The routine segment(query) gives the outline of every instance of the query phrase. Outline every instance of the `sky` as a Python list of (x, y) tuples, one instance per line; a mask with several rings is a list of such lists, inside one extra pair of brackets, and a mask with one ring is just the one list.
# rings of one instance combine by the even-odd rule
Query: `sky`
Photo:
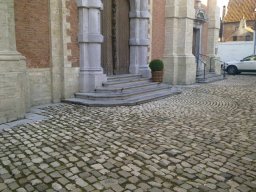
[[(220, 18), (222, 15), (223, 6), (226, 5), (227, 7), (229, 0), (217, 0), (218, 4), (219, 8), (220, 6), (221, 11)], [(203, 1), (201, 2), (206, 4), (208, 0), (201, 0)]]
[(218, 0), (218, 5), (220, 6), (227, 5), (229, 1), (230, 0)]
[(220, 7), (221, 11), (221, 15), (222, 17), (223, 6), (226, 5), (227, 7), (229, 0), (218, 0), (218, 6)]
[[(219, 6), (227, 5), (229, 0), (217, 0)], [(207, 0), (202, 0), (203, 3), (207, 3)]]

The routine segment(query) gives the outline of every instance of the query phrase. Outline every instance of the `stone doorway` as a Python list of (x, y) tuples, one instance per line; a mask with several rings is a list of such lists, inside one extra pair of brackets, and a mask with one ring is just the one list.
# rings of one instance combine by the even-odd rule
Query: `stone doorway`
[(200, 28), (193, 28), (193, 39), (192, 52), (196, 59), (197, 71), (197, 75), (201, 75), (200, 74), (203, 69), (203, 64), (200, 60), (199, 58), (202, 56), (200, 56), (201, 52), (201, 32)]
[(130, 48), (129, 44), (130, 34), (130, 22), (129, 15), (130, 9), (129, 0), (102, 0), (104, 8), (102, 12), (102, 33), (104, 37), (104, 41), (102, 47), (102, 66), (105, 74), (110, 75), (114, 75), (127, 74), (129, 73), (130, 57)]

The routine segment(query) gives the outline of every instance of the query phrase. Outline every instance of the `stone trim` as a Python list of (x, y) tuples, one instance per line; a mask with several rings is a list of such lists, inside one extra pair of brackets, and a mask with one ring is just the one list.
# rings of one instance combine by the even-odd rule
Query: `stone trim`
[(74, 84), (78, 82), (78, 73), (76, 69), (72, 67), (72, 61), (69, 59), (72, 55), (69, 45), (71, 42), (71, 33), (70, 35), (71, 26), (69, 20), (70, 15), (70, 11), (68, 6), (69, 0), (49, 0), (50, 13), (50, 28), (51, 50), (50, 49), (51, 57), (51, 64), (52, 62), (51, 71), (51, 82), (52, 102), (59, 102), (63, 99), (71, 97), (74, 93), (78, 91), (76, 84)]
[(50, 36), (51, 41), (50, 43), (51, 47), (50, 51), (51, 57), (51, 81), (52, 87), (51, 85), (52, 97), (52, 102), (59, 102), (62, 97), (63, 93), (63, 83), (62, 79), (64, 78), (63, 75), (63, 51), (64, 43), (63, 45), (62, 20), (63, 22), (62, 13), (63, 8), (62, 1), (60, 0), (49, 0), (49, 4)]
[(131, 45), (138, 46), (148, 46), (150, 42), (149, 39), (130, 39), (129, 43), (130, 42), (129, 44)]
[(94, 1), (90, 0), (77, 0), (77, 6), (80, 8), (92, 8), (96, 9), (100, 8), (101, 10), (103, 9), (103, 5), (101, 1), (102, 0), (92, 0)]
[(148, 11), (131, 11), (129, 15), (130, 18), (136, 18), (145, 19), (149, 19), (150, 17), (150, 12)]
[(64, 66), (65, 68), (69, 68), (72, 67), (72, 63), (69, 59), (72, 55), (71, 50), (68, 46), (71, 42), (71, 36), (70, 32), (71, 30), (71, 26), (70, 22), (68, 18), (69, 18), (71, 14), (69, 8), (68, 9), (68, 4), (70, 0), (62, 0), (62, 23), (62, 37), (64, 46), (63, 47), (63, 56)]
[(93, 43), (102, 43), (103, 41), (103, 36), (98, 34), (90, 34), (82, 33), (82, 34), (80, 33), (78, 37), (78, 40), (81, 44), (81, 42), (86, 43), (90, 43), (88, 42)]

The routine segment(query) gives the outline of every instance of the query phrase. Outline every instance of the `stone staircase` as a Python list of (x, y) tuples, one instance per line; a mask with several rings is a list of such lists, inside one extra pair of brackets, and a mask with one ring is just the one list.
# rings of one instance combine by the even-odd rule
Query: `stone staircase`
[(208, 83), (222, 80), (224, 79), (223, 75), (219, 75), (214, 72), (210, 72), (207, 74), (206, 74), (205, 79), (203, 74), (198, 75), (196, 79), (197, 83)]
[(136, 105), (163, 98), (180, 93), (181, 92), (168, 85), (161, 83), (153, 83), (150, 79), (144, 78), (140, 75), (125, 74), (125, 75), (109, 76), (107, 82), (103, 83), (101, 87), (96, 88), (93, 92), (87, 93), (79, 93), (75, 94), (75, 98), (65, 100), (63, 101), (67, 103), (80, 104), (88, 106), (108, 107), (111, 106), (129, 106)]

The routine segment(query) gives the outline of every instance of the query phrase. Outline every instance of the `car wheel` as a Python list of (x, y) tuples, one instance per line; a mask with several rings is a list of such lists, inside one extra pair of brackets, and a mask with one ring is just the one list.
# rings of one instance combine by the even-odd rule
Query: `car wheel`
[(233, 75), (237, 74), (238, 72), (238, 71), (237, 67), (233, 66), (229, 66), (227, 69), (228, 74)]

